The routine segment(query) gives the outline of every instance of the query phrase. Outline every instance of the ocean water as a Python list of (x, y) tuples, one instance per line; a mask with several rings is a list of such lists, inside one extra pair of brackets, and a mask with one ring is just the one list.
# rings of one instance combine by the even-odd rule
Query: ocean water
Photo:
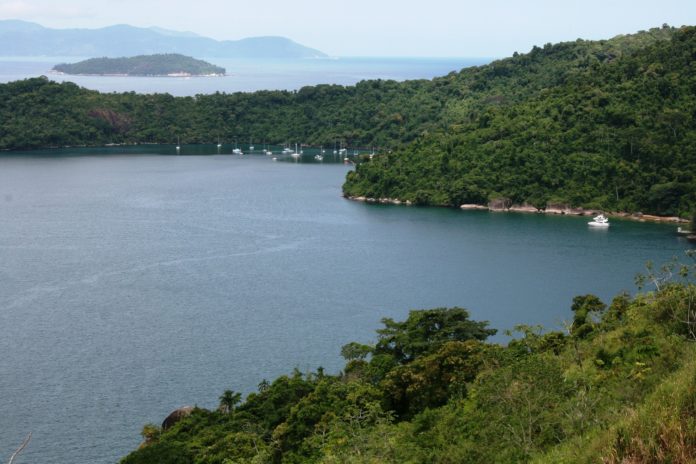
[(621, 290), (634, 291), (633, 278), (649, 259), (661, 264), (691, 246), (674, 234), (675, 226), (614, 220), (609, 230), (590, 230), (586, 218), (462, 211), (451, 209), (368, 205), (342, 199), (340, 185), (350, 168), (327, 157), (324, 163), (311, 162), (311, 154), (300, 162), (274, 161), (268, 156), (217, 155), (215, 147), (182, 147), (180, 156), (173, 156), (172, 147), (149, 147), (67, 150), (0, 155), (0, 327), (4, 328), (0, 343), (0, 459), (5, 460), (30, 430), (34, 439), (16, 463), (113, 463), (140, 444), (139, 432), (146, 422), (160, 423), (172, 409), (193, 404), (213, 408), (225, 388), (250, 393), (262, 379), (271, 379), (297, 368), (305, 372), (321, 366), (334, 373), (341, 369), (340, 346), (350, 341), (371, 342), (383, 316), (403, 320), (410, 309), (456, 306), (467, 307), (475, 320), (486, 320), (501, 331), (523, 322), (558, 329), (570, 316), (572, 296), (593, 292), (606, 301)]
[(168, 93), (177, 96), (188, 96), (221, 92), (246, 92), (270, 89), (296, 90), (308, 85), (329, 84), (351, 85), (365, 79), (391, 79), (400, 81), (412, 79), (429, 79), (471, 66), (486, 64), (493, 59), (487, 58), (360, 58), (356, 57), (327, 59), (285, 60), (236, 60), (211, 58), (206, 61), (226, 68), (228, 74), (223, 77), (192, 77), (188, 78), (154, 77), (78, 76), (69, 76), (52, 73), (51, 69), (56, 64), (64, 62), (77, 62), (84, 58), (66, 57), (24, 57), (0, 57), (0, 83), (45, 75), (54, 81), (72, 81), (83, 87), (104, 92)]

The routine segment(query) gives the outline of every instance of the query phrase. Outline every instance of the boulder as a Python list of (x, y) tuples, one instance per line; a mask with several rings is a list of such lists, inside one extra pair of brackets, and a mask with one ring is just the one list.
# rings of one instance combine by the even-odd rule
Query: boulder
[(509, 211), (513, 212), (532, 213), (538, 213), (539, 211), (540, 210), (532, 205), (526, 204), (518, 205), (512, 205), (509, 209)]
[(459, 207), (463, 210), (488, 210), (488, 207), (483, 205), (473, 204), (463, 204)]
[(194, 408), (190, 406), (185, 406), (175, 410), (166, 417), (162, 424), (162, 431), (166, 430), (170, 428), (182, 419), (188, 416), (193, 412)]

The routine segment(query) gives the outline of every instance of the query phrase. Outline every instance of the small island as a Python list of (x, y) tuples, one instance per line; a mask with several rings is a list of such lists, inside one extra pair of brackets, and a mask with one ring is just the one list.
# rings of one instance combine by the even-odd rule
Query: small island
[(128, 76), (177, 77), (202, 76), (224, 76), (226, 69), (201, 60), (179, 54), (155, 54), (153, 55), (143, 55), (132, 57), (110, 58), (105, 57), (89, 59), (71, 64), (65, 63), (54, 66), (53, 70), (60, 73), (74, 75)]

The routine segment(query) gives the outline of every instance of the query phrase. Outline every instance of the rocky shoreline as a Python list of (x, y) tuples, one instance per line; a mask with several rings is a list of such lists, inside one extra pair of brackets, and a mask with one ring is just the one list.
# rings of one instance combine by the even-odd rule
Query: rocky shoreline
[[(674, 216), (663, 216), (649, 215), (638, 212), (634, 213), (624, 212), (610, 212), (593, 209), (588, 209), (561, 204), (549, 204), (543, 209), (527, 204), (517, 205), (510, 202), (504, 199), (498, 199), (490, 202), (486, 205), (476, 204), (462, 204), (459, 208), (463, 210), (481, 210), (495, 212), (510, 212), (578, 216), (586, 216), (591, 217), (600, 214), (605, 214), (606, 216), (620, 218), (642, 222), (683, 223), (687, 223), (690, 221)], [(410, 206), (414, 204), (410, 201), (391, 198), (373, 198), (361, 196), (346, 196), (348, 200), (370, 203), (380, 204), (403, 205)]]

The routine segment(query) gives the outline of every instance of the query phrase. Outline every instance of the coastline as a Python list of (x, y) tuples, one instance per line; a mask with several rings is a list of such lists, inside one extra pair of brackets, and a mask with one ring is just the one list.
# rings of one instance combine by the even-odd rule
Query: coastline
[[(560, 215), (593, 217), (598, 214), (604, 214), (609, 217), (618, 218), (640, 222), (652, 222), (681, 224), (688, 223), (688, 220), (675, 216), (661, 216), (645, 214), (638, 212), (633, 213), (617, 211), (618, 212), (604, 211), (593, 209), (588, 209), (560, 204), (550, 204), (545, 208), (541, 209), (527, 204), (518, 205), (509, 203), (502, 200), (493, 200), (488, 205), (474, 204), (462, 204), (458, 208), (465, 211), (470, 211), (474, 210), (507, 213), (509, 212), (516, 213)], [(344, 195), (344, 198), (353, 201), (368, 203), (413, 206), (412, 201), (389, 198), (373, 198), (361, 196), (348, 196)]]

